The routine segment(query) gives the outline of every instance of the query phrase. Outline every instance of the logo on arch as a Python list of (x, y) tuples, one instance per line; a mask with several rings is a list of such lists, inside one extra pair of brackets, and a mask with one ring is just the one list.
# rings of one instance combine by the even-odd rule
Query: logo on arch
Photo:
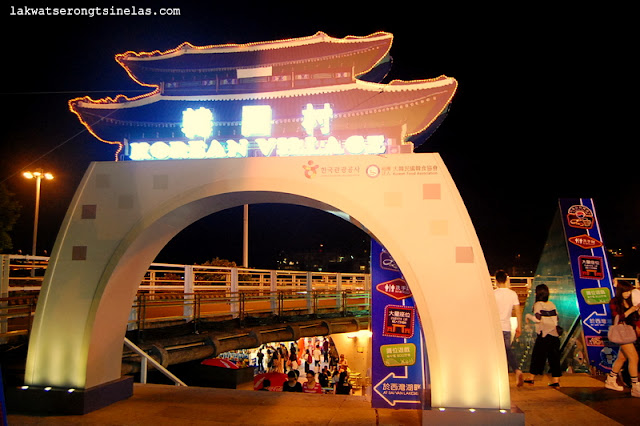
[(317, 170), (319, 166), (319, 165), (314, 164), (314, 162), (310, 160), (307, 164), (302, 166), (304, 170), (304, 174), (306, 178), (310, 179), (314, 178), (317, 174)]
[(376, 286), (376, 290), (396, 300), (401, 300), (406, 299), (412, 296), (412, 294), (407, 283), (404, 279), (398, 278), (393, 280), (381, 283)]

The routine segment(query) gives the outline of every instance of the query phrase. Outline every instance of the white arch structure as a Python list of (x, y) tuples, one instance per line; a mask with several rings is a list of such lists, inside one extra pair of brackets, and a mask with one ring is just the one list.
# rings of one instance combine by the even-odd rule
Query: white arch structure
[(29, 346), (25, 384), (87, 390), (120, 379), (122, 348), (128, 316), (139, 282), (158, 252), (181, 230), (202, 217), (230, 207), (267, 202), (305, 205), (341, 215), (366, 231), (385, 246), (397, 262), (411, 288), (426, 338), (430, 368), (432, 407), (510, 409), (508, 370), (490, 278), (476, 233), (453, 180), (438, 154), (400, 154), (375, 156), (333, 156), (160, 161), (152, 162), (97, 162), (90, 165), (72, 201), (55, 244), (39, 300)]

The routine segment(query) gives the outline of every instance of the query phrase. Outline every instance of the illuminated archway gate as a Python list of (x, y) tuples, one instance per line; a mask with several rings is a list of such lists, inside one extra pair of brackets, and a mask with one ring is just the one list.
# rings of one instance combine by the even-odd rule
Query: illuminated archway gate
[(341, 214), (382, 243), (392, 254), (410, 286), (415, 299), (427, 342), (433, 407), (511, 409), (505, 351), (487, 267), (472, 223), (451, 177), (438, 154), (256, 158), (146, 162), (92, 162), (75, 195), (55, 245), (40, 296), (29, 347), (25, 381), (30, 385), (91, 389), (119, 379), (123, 340), (130, 308), (138, 286), (149, 264), (173, 236), (195, 221), (207, 215), (233, 206), (266, 202), (299, 204)]

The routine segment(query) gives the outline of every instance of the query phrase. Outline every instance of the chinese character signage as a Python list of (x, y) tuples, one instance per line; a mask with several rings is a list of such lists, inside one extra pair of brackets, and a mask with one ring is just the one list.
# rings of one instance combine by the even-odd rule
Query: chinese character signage
[(372, 408), (390, 408), (421, 409), (428, 384), (424, 345), (420, 323), (409, 287), (392, 257), (380, 244), (372, 240), (371, 260), (372, 296), (372, 348), (372, 382), (373, 386)]
[(348, 155), (381, 154), (387, 152), (387, 139), (382, 135), (349, 135), (345, 138), (339, 138), (331, 134), (331, 121), (333, 117), (333, 111), (329, 103), (320, 108), (316, 108), (310, 103), (300, 113), (302, 135), (292, 135), (272, 137), (273, 113), (270, 105), (245, 105), (242, 109), (241, 130), (242, 136), (236, 139), (218, 140), (212, 137), (215, 133), (215, 115), (213, 111), (203, 107), (196, 109), (189, 108), (182, 112), (182, 132), (187, 139), (181, 139), (153, 141), (137, 141), (127, 142), (127, 155), (130, 160), (141, 161), (150, 160), (188, 159), (233, 158), (254, 157), (325, 155)]
[(592, 199), (560, 199), (560, 207), (567, 247), (570, 260), (586, 345), (590, 364), (604, 371), (610, 370), (613, 358), (611, 354), (615, 349), (610, 346), (607, 339), (608, 328), (611, 323), (610, 309), (608, 304), (614, 292), (612, 278), (610, 272), (600, 231), (596, 213)]

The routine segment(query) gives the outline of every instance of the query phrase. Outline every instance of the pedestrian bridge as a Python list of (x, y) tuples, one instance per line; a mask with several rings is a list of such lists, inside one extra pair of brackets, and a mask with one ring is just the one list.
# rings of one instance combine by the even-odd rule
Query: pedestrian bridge
[[(153, 263), (144, 275), (131, 308), (127, 329), (127, 341), (123, 353), (122, 374), (129, 374), (141, 371), (143, 356), (127, 343), (133, 342), (163, 366), (212, 357), (231, 350), (257, 347), (264, 343), (294, 340), (304, 337), (369, 330), (371, 285), (370, 274), (271, 270), (247, 268)], [(2, 255), (2, 297), (0, 301), (0, 343), (15, 341), (29, 335), (41, 284), (48, 264), (48, 257)]]
[[(127, 330), (142, 332), (150, 329), (187, 324), (198, 325), (207, 322), (231, 320), (245, 321), (249, 318), (308, 316), (369, 316), (371, 282), (369, 274), (273, 270), (266, 270), (249, 268), (153, 263), (143, 277), (131, 310)], [(2, 277), (1, 324), (0, 337), (28, 334), (48, 258), (42, 257), (11, 255), (2, 255)]]
[[(370, 318), (371, 279), (370, 274), (256, 269), (252, 268), (152, 263), (142, 279), (132, 306), (127, 328), (129, 332), (153, 334), (150, 330), (190, 324), (195, 332), (205, 324), (235, 320), (239, 323), (250, 321), (287, 318), (350, 317)], [(29, 334), (38, 296), (49, 258), (40, 256), (0, 255), (2, 259), (0, 289), (0, 339)], [(523, 305), (530, 290), (533, 277), (511, 277), (512, 287), (518, 294)]]

